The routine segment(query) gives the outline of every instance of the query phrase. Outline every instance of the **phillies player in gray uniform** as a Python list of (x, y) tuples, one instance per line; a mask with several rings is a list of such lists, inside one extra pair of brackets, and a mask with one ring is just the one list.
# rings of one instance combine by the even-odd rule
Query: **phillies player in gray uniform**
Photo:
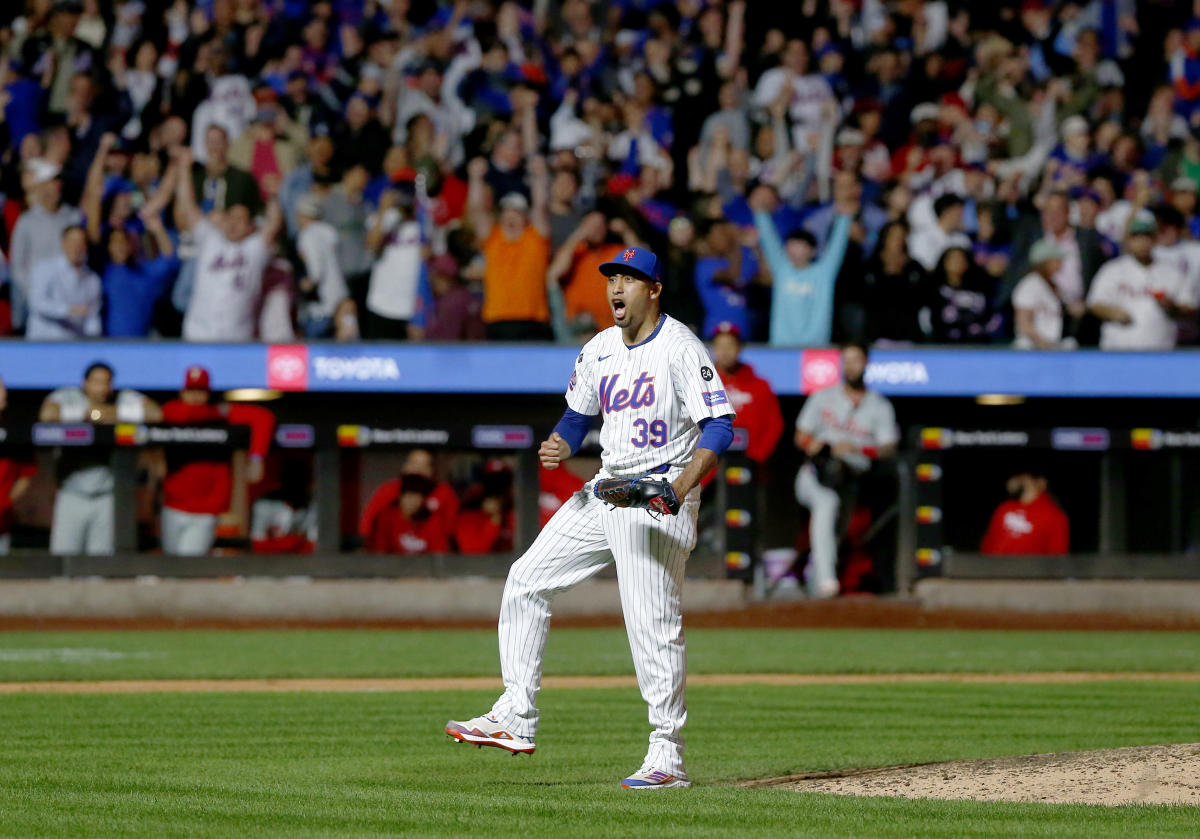
[[(77, 448), (65, 447), (58, 455), (56, 466), (59, 488), (55, 497), (50, 538), (50, 552), (55, 555), (112, 554), (114, 547), (113, 473), (109, 464), (111, 452), (89, 446)], [(157, 404), (137, 391), (123, 390), (114, 399), (112, 367), (102, 362), (95, 362), (85, 372), (82, 387), (64, 387), (51, 392), (44, 401), (39, 412), (39, 422), (111, 424), (118, 422), (158, 422), (161, 418), (161, 409)]]
[[(836, 570), (838, 539), (855, 503), (857, 478), (869, 469), (873, 460), (892, 457), (899, 438), (893, 407), (886, 397), (867, 389), (864, 380), (868, 358), (866, 345), (848, 342), (842, 349), (843, 382), (808, 396), (796, 422), (796, 446), (810, 457), (796, 476), (795, 489), (797, 500), (810, 510), (810, 533), (811, 559), (806, 576), (810, 593), (817, 598), (835, 597), (840, 590)], [(821, 475), (840, 475), (839, 486), (829, 486), (829, 477), (822, 482)], [(817, 463), (823, 458), (835, 468), (817, 469)]]
[(653, 729), (643, 766), (621, 782), (626, 789), (645, 790), (690, 786), (683, 761), (685, 654), (679, 598), (685, 563), (695, 543), (700, 481), (712, 468), (731, 440), (734, 411), (704, 345), (685, 325), (661, 313), (657, 258), (647, 250), (630, 247), (600, 267), (608, 282), (608, 297), (616, 326), (603, 330), (582, 349), (565, 393), (569, 409), (538, 452), (543, 466), (553, 470), (578, 449), (596, 414), (602, 414), (602, 469), (593, 481), (611, 477), (638, 479), (658, 474), (670, 481), (681, 505), (677, 514), (654, 517), (647, 509), (611, 507), (592, 494), (590, 483), (561, 507), (525, 554), (510, 569), (499, 620), (499, 646), (505, 691), (487, 714), (468, 720), (447, 722), (446, 733), (460, 742), (499, 747), (514, 753), (532, 753), (539, 719), (537, 701), (552, 596), (589, 578), (615, 560), (622, 604), (637, 677)]

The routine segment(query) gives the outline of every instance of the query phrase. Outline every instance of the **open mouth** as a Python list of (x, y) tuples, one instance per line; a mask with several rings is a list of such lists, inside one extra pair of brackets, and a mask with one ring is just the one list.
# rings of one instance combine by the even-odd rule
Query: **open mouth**
[(619, 320), (623, 318), (626, 312), (626, 305), (624, 301), (620, 299), (612, 299), (611, 305), (614, 316), (615, 319)]

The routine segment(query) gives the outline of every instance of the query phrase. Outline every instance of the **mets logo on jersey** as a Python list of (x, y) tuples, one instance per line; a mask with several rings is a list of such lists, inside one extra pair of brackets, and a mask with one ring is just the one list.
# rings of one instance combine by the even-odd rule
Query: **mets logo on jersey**
[(599, 387), (600, 404), (604, 414), (626, 410), (652, 406), (655, 401), (654, 377), (643, 371), (632, 383), (632, 388), (616, 390), (620, 374), (602, 377)]

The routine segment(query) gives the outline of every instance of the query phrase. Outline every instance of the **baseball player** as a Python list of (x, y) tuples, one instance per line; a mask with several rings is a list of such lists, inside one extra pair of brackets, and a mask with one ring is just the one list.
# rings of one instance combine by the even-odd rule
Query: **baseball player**
[[(167, 473), (163, 483), (163, 505), (161, 527), (163, 553), (184, 556), (207, 554), (214, 541), (218, 516), (229, 508), (232, 489), (232, 472), (227, 451), (209, 448), (172, 447), (167, 449)], [(180, 397), (167, 403), (162, 408), (164, 422), (189, 425), (222, 422), (249, 426), (251, 435), (247, 476), (250, 483), (257, 483), (263, 478), (264, 462), (274, 429), (274, 415), (264, 408), (244, 404), (212, 403), (209, 373), (204, 367), (188, 367)]]
[[(63, 448), (57, 457), (56, 470), (59, 486), (54, 503), (50, 540), (50, 552), (55, 555), (112, 554), (114, 547), (113, 474), (109, 464), (110, 452), (92, 447)], [(82, 387), (68, 387), (55, 390), (46, 397), (39, 412), (39, 421), (47, 422), (111, 424), (117, 422), (156, 422), (161, 419), (161, 410), (156, 403), (136, 391), (124, 390), (114, 397), (112, 368), (104, 362), (94, 362), (85, 372)]]
[(448, 721), (445, 732), (458, 741), (532, 754), (539, 718), (537, 702), (552, 596), (590, 577), (614, 561), (636, 675), (653, 730), (641, 769), (621, 781), (624, 788), (640, 790), (690, 786), (683, 760), (685, 649), (680, 608), (680, 591), (685, 563), (695, 543), (700, 481), (731, 442), (733, 409), (704, 345), (685, 325), (661, 312), (662, 287), (655, 254), (632, 246), (601, 266), (615, 325), (601, 332), (582, 349), (565, 391), (568, 410), (538, 452), (543, 466), (554, 469), (578, 450), (596, 413), (602, 415), (602, 468), (593, 480), (559, 509), (531, 546), (511, 568), (503, 596), (498, 629), (504, 692), (488, 713), (466, 721)]
[(796, 422), (795, 445), (810, 457), (801, 468), (794, 483), (797, 500), (810, 510), (810, 535), (811, 555), (806, 577), (810, 593), (818, 599), (837, 596), (840, 589), (836, 573), (838, 539), (853, 511), (858, 477), (869, 470), (873, 460), (890, 457), (895, 451), (899, 436), (892, 404), (884, 396), (867, 388), (864, 379), (869, 353), (864, 344), (850, 342), (842, 347), (843, 382), (815, 393), (807, 398)]

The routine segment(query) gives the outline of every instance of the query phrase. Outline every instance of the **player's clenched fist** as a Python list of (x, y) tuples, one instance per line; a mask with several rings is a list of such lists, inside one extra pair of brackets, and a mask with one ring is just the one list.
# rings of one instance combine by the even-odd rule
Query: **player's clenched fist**
[(542, 465), (547, 469), (554, 469), (563, 461), (570, 457), (570, 448), (566, 441), (555, 431), (549, 438), (542, 443), (539, 449), (539, 457)]

